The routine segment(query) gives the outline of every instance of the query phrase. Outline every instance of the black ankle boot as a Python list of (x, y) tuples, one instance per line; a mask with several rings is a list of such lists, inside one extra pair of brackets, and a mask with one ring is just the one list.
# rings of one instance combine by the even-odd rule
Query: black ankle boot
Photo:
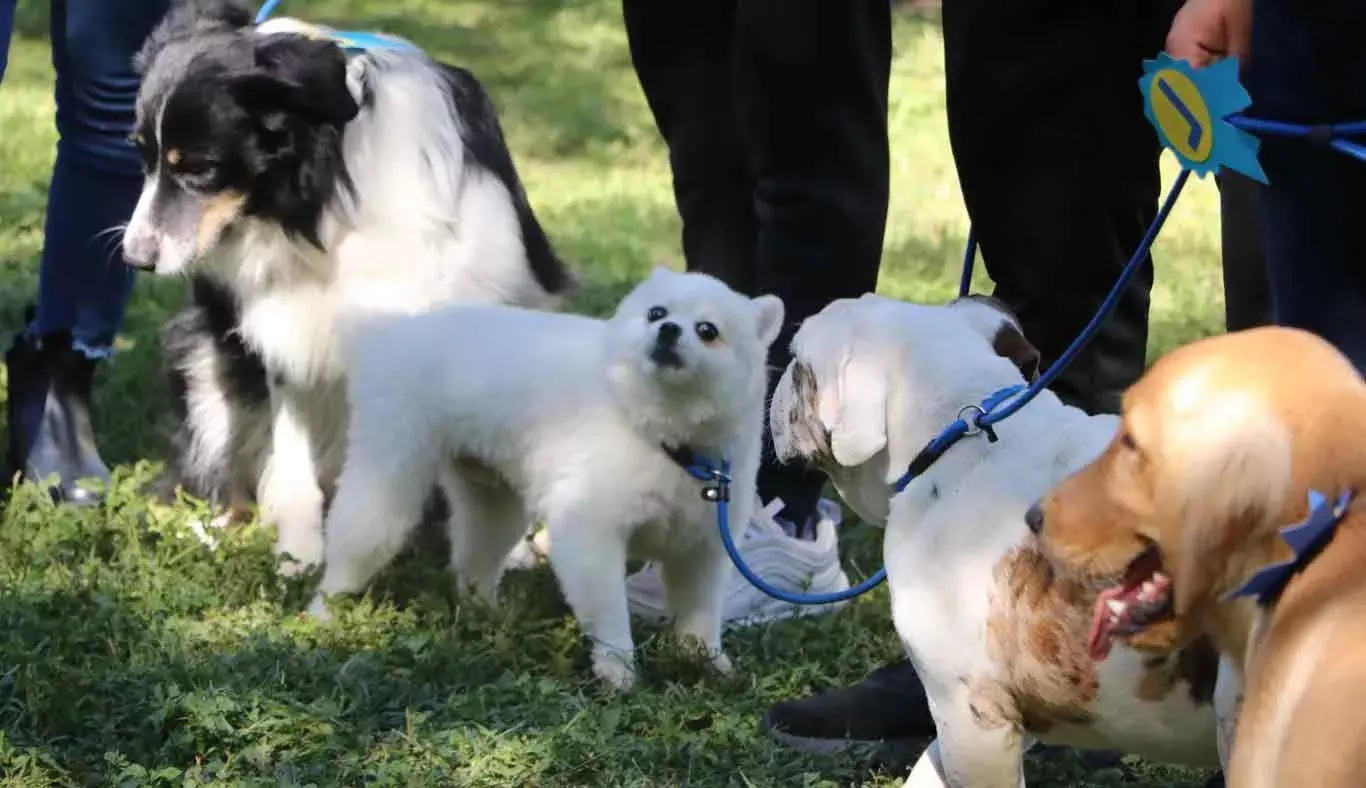
[(56, 500), (85, 506), (99, 504), (101, 495), (76, 485), (78, 479), (97, 479), (109, 484), (110, 471), (100, 456), (94, 439), (90, 416), (91, 391), (95, 362), (73, 348), (68, 335), (56, 334), (34, 339), (21, 332), (6, 355), (9, 383), (9, 397), (7, 405), (9, 437), (9, 462), (6, 483), (18, 472), (26, 479), (41, 481), (55, 475), (59, 481), (51, 491)]

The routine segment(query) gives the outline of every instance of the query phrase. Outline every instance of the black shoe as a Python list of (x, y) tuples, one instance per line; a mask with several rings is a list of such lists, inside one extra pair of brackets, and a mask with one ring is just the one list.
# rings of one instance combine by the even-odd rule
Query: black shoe
[(906, 763), (918, 757), (927, 740), (935, 736), (935, 728), (921, 683), (909, 661), (901, 660), (876, 670), (857, 684), (833, 690), (801, 700), (778, 703), (763, 716), (761, 728), (786, 745), (809, 752), (832, 754), (849, 750), (862, 750), (874, 761), (886, 763)]
[(90, 409), (91, 391), (95, 362), (72, 347), (69, 335), (56, 334), (34, 339), (20, 333), (6, 355), (9, 381), (9, 396), (7, 407), (9, 434), (9, 463), (6, 483), (18, 472), (26, 479), (40, 481), (55, 475), (59, 481), (51, 491), (56, 500), (86, 506), (99, 504), (101, 495), (76, 485), (78, 479), (97, 479), (109, 485), (110, 471), (100, 456), (91, 428)]

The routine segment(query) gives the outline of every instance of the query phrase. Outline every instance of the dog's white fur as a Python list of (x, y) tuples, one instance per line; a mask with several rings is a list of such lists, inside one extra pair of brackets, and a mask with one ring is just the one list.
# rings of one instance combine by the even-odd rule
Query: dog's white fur
[[(1031, 692), (1030, 682), (1052, 669), (1045, 658), (1008, 666), (994, 659), (988, 640), (1000, 561), (1034, 542), (1022, 519), (1027, 508), (1054, 484), (1101, 452), (1116, 431), (1116, 417), (1087, 415), (1045, 392), (997, 427), (997, 444), (978, 436), (964, 438), (899, 495), (891, 487), (920, 449), (966, 407), (1009, 385), (1025, 383), (1019, 368), (993, 350), (992, 337), (1014, 319), (983, 301), (961, 300), (947, 306), (912, 305), (873, 296), (837, 302), (804, 323), (793, 342), (794, 357), (774, 393), (770, 418), (776, 451), (783, 460), (799, 457), (821, 464), (850, 505), (866, 520), (886, 523), (884, 552), (896, 629), (926, 689), (939, 736), (917, 763), (906, 785), (1014, 788), (1023, 784), (1022, 752), (1036, 740), (1082, 747), (1123, 750), (1166, 762), (1216, 766), (1215, 715), (1176, 687), (1154, 702), (1140, 699), (1137, 690), (1147, 668), (1140, 654), (1120, 647), (1097, 669), (1098, 684), (1084, 722), (1062, 723), (1044, 733), (1001, 721), (1020, 719)], [(1030, 616), (1029, 606), (1016, 606), (1017, 615)], [(1090, 619), (1089, 604), (1079, 613)]]
[[(725, 456), (732, 464), (731, 527), (738, 532), (748, 522), (756, 496), (768, 348), (782, 325), (783, 303), (776, 296), (743, 297), (709, 276), (658, 269), (626, 296), (610, 320), (499, 307), (448, 308), (389, 322), (360, 341), (349, 389), (353, 406), (347, 458), (327, 525), (325, 571), (311, 612), (326, 616), (326, 595), (358, 591), (394, 556), (415, 524), (432, 480), (438, 480), (449, 502), (452, 570), (494, 604), (504, 559), (533, 516), (549, 531), (549, 561), (583, 630), (593, 641), (593, 672), (616, 688), (630, 687), (635, 675), (625, 587), (627, 555), (660, 562), (679, 635), (699, 641), (722, 671), (730, 667), (721, 647), (721, 604), (727, 558), (718, 535), (716, 507), (701, 496), (702, 486), (669, 458), (660, 445), (689, 446), (716, 461)], [(650, 358), (661, 326), (669, 321), (680, 327), (681, 368), (661, 366)], [(704, 343), (693, 328), (706, 320), (720, 329), (720, 339)], [(662, 321), (646, 318), (652, 306), (668, 310)]]
[[(286, 571), (322, 561), (325, 489), (340, 471), (346, 441), (345, 348), (377, 316), (417, 313), (450, 302), (503, 303), (544, 308), (555, 304), (531, 273), (509, 189), (485, 169), (469, 167), (450, 99), (433, 64), (421, 54), (373, 49), (349, 60), (348, 83), (362, 110), (344, 131), (344, 158), (359, 201), (340, 191), (325, 210), (319, 228), (322, 250), (290, 235), (273, 222), (243, 215), (197, 263), (192, 249), (161, 237), (156, 274), (178, 274), (190, 266), (227, 286), (240, 302), (240, 336), (261, 357), (270, 375), (270, 413), (245, 413), (232, 405), (214, 382), (218, 358), (208, 338), (188, 360), (185, 375), (204, 384), (192, 387), (189, 416), (195, 427), (192, 465), (212, 466), (211, 458), (234, 456), (243, 481), (253, 480), (263, 520), (278, 526), (277, 553), (292, 556)], [(126, 233), (130, 240), (157, 233), (148, 216), (157, 198), (156, 172), (149, 174)], [(289, 30), (282, 19), (257, 34)], [(361, 85), (369, 85), (368, 101), (361, 102)]]

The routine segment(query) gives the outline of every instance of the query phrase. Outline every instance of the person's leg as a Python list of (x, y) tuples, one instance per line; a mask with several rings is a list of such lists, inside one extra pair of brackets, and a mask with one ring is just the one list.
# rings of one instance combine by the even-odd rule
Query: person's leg
[(734, 57), (735, 0), (623, 0), (623, 13), (633, 65), (660, 134), (668, 146), (676, 204), (682, 223), (682, 242), (687, 269), (713, 275), (747, 295), (756, 293), (755, 256), (758, 228), (753, 205), (754, 182), (737, 130), (732, 65)]
[[(891, 11), (887, 0), (739, 0), (735, 67), (740, 129), (755, 178), (753, 199), (759, 220), (756, 271), (758, 292), (779, 294), (786, 306), (786, 327), (771, 348), (770, 363), (774, 384), (790, 358), (788, 346), (798, 324), (837, 298), (858, 296), (876, 289), (885, 227), (889, 186), (887, 103), (891, 56)], [(777, 463), (768, 443), (758, 486), (764, 499), (782, 498), (784, 519), (799, 524), (812, 520), (825, 479), (822, 473)]]
[[(1137, 86), (1144, 60), (1161, 51), (1176, 6), (1172, 3), (1098, 4), (1084, 0), (1000, 3), (995, 0), (962, 0), (945, 4), (943, 11), (949, 132), (965, 201), (996, 295), (1017, 312), (1026, 335), (1041, 352), (1045, 367), (1055, 361), (1088, 323), (1135, 250), (1155, 214), (1160, 184), (1158, 140), (1144, 114)], [(1055, 383), (1055, 390), (1065, 399), (1092, 412), (1117, 411), (1119, 394), (1143, 372), (1146, 357), (1147, 311), (1153, 268), (1148, 260), (1092, 342)]]
[(3, 80), (7, 65), (9, 48), (13, 30), (17, 0), (0, 0), (0, 83)]
[[(1069, 345), (1097, 309), (1154, 216), (1159, 185), (1157, 138), (1144, 117), (1137, 87), (1143, 60), (1160, 50), (1174, 7), (1131, 9), (1128, 17), (1084, 0), (1000, 3), (996, 0), (957, 0), (944, 4), (943, 14), (950, 137), (966, 203), (998, 296), (1019, 313), (1027, 334), (1049, 364)], [(810, 750), (829, 751), (853, 745), (879, 745), (887, 758), (902, 755), (909, 741), (935, 733), (911, 663), (903, 659), (877, 670), (858, 684), (773, 707), (764, 722), (779, 738)], [(1148, 291), (1152, 279), (1151, 265), (1134, 283), (1098, 337), (1058, 383), (1059, 394), (1091, 410), (1114, 409), (1120, 392), (1142, 373), (1145, 359)]]
[[(1305, 140), (1265, 137), (1260, 158), (1270, 184), (1262, 190), (1262, 214), (1274, 323), (1310, 330), (1330, 341), (1366, 373), (1366, 241), (1366, 228), (1361, 224), (1360, 209), (1366, 202), (1366, 164)], [(1366, 9), (1356, 4), (1328, 4), (1316, 15), (1297, 5), (1259, 0), (1254, 4), (1254, 33), (1246, 80), (1253, 102), (1250, 115), (1291, 122), (1312, 123), (1366, 120), (1366, 58), (1356, 37), (1366, 20)], [(1334, 5), (1339, 15), (1327, 15)]]
[(98, 453), (89, 424), (89, 398), (95, 362), (109, 355), (132, 285), (132, 271), (122, 264), (118, 230), (131, 214), (142, 182), (140, 160), (129, 140), (138, 81), (131, 64), (132, 57), (168, 7), (169, 0), (110, 3), (103, 0), (54, 0), (51, 7), (52, 58), (56, 74), (58, 149), (50, 188), (37, 301), (32, 319), (9, 352), (11, 391), (10, 401), (11, 469), (35, 480), (57, 475), (62, 482), (56, 493), (70, 500), (88, 502), (92, 499), (74, 484), (80, 478), (108, 479), (109, 472)]
[(1261, 184), (1239, 173), (1229, 171), (1218, 175), (1221, 223), (1221, 249), (1225, 302), (1226, 330), (1232, 332), (1270, 323), (1270, 298), (1258, 205)]

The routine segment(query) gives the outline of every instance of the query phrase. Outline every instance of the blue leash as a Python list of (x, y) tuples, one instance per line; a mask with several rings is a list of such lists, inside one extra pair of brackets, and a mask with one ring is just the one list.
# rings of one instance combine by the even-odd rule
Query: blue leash
[(267, 0), (261, 7), (255, 19), (255, 24), (259, 25), (265, 21), (271, 16), (282, 1), (283, 0)]
[[(893, 487), (897, 493), (902, 492), (935, 461), (962, 438), (981, 433), (995, 442), (993, 427), (1011, 416), (1051, 385), (1093, 338), (1147, 257), (1155, 240), (1189, 179), (1192, 170), (1183, 168), (1174, 181), (1134, 254), (1094, 316), (1078, 337), (1048, 369), (1028, 387), (1016, 386), (998, 391), (978, 405), (965, 408), (958, 418), (928, 443)], [(1366, 136), (1366, 121), (1335, 124), (1308, 125), (1258, 119), (1236, 114), (1225, 118), (1229, 124), (1245, 131), (1266, 135), (1306, 139), (1329, 147), (1366, 163), (1366, 146), (1349, 138)], [(788, 592), (771, 585), (755, 574), (741, 556), (729, 526), (728, 507), (725, 500), (717, 500), (717, 513), (723, 545), (738, 571), (753, 585), (768, 596), (790, 604), (817, 605), (846, 601), (874, 589), (886, 579), (885, 566), (857, 585), (843, 591), (819, 594), (801, 594)], [(958, 294), (966, 297), (970, 292), (978, 245), (975, 233), (969, 228)], [(699, 467), (711, 468), (709, 463)]]
[[(894, 485), (896, 493), (902, 492), (958, 441), (971, 435), (984, 434), (992, 443), (996, 439), (993, 427), (1016, 412), (1050, 385), (1094, 337), (1099, 328), (1147, 257), (1152, 244), (1189, 179), (1190, 170), (1183, 170), (1172, 184), (1157, 214), (1135, 252), (1097, 312), (1078, 337), (1046, 372), (1028, 386), (1012, 386), (993, 393), (980, 404), (966, 406), (958, 417), (925, 446)], [(727, 500), (716, 499), (718, 524), (723, 545), (736, 568), (746, 580), (768, 596), (790, 604), (813, 605), (837, 603), (857, 597), (877, 587), (887, 578), (885, 566), (858, 584), (842, 591), (818, 594), (798, 594), (779, 589), (758, 577), (743, 559), (730, 529)], [(971, 232), (959, 291), (963, 294), (969, 292), (977, 244)], [(721, 467), (695, 454), (697, 461), (694, 469), (689, 471), (695, 478), (715, 480)], [(727, 464), (724, 482), (729, 483)]]

